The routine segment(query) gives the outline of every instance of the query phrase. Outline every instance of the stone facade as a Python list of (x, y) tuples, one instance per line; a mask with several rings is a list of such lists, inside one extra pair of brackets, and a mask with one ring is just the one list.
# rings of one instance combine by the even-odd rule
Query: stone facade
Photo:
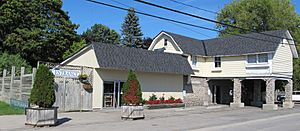
[(294, 107), (294, 103), (292, 101), (293, 85), (293, 81), (292, 80), (288, 80), (286, 85), (285, 86), (285, 93), (286, 99), (285, 97), (285, 102), (283, 102), (283, 107), (286, 108), (292, 108)]
[(263, 109), (266, 110), (276, 110), (278, 109), (278, 105), (274, 104), (274, 101), (275, 97), (274, 99), (275, 87), (275, 79), (269, 78), (271, 79), (266, 79), (266, 94), (265, 101), (266, 99), (266, 104), (263, 104)]
[(208, 82), (206, 78), (203, 78), (191, 77), (191, 80), (190, 84), (185, 85), (186, 95), (184, 98), (184, 103), (185, 101), (186, 106), (196, 106), (207, 105), (211, 104), (211, 96), (208, 94), (211, 94), (209, 88)]
[(234, 78), (233, 81), (234, 85), (233, 83), (233, 101), (234, 102), (230, 103), (230, 107), (244, 107), (244, 103), (241, 102), (241, 91), (242, 93), (241, 88), (241, 80), (237, 78)]

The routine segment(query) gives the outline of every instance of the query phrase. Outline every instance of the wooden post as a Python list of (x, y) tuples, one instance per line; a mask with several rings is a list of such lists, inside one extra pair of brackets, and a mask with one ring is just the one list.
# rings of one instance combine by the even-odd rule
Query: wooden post
[(33, 88), (35, 76), (36, 74), (36, 68), (33, 68), (32, 71), (32, 84), (31, 88)]
[(2, 84), (1, 97), (1, 98), (4, 102), (5, 96), (4, 98), (5, 93), (4, 89), (5, 91), (5, 79), (7, 71), (5, 68), (3, 71)]
[(25, 71), (25, 67), (21, 67), (20, 81), (19, 91), (19, 95), (17, 96), (19, 96), (19, 100), (23, 101), (22, 100), (22, 93), (23, 83), (23, 79)]
[(11, 79), (10, 86), (10, 90), (9, 95), (10, 93), (9, 97), (10, 95), (9, 100), (9, 102), (11, 98), (12, 100), (13, 96), (13, 86), (15, 74), (15, 66), (13, 66), (11, 70)]

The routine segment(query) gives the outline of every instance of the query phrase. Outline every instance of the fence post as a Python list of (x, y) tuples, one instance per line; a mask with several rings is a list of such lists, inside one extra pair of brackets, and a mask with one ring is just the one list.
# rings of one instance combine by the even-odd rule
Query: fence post
[(9, 100), (9, 102), (11, 98), (12, 100), (13, 96), (13, 87), (15, 72), (15, 66), (12, 66), (11, 73), (11, 79), (10, 86), (10, 90), (9, 95), (10, 93), (9, 97), (10, 95)]
[(36, 74), (36, 68), (33, 68), (32, 71), (32, 84), (31, 88), (33, 88), (35, 76)]
[(22, 100), (22, 93), (23, 83), (23, 79), (25, 71), (25, 67), (21, 67), (20, 80), (19, 93), (18, 97), (19, 95), (19, 100), (23, 101)]
[(4, 94), (5, 96), (5, 90), (4, 92), (5, 88), (5, 79), (7, 71), (5, 68), (3, 71), (2, 84), (1, 97), (2, 101), (6, 101), (3, 99), (5, 99)]

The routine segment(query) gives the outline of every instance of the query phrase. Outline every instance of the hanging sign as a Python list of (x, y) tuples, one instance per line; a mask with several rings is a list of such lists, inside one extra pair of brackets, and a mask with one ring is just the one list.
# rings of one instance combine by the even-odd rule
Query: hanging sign
[(71, 70), (57, 69), (59, 70), (55, 69), (50, 70), (52, 71), (52, 72), (55, 76), (64, 77), (78, 78), (79, 74), (80, 76), (80, 71), (78, 70)]

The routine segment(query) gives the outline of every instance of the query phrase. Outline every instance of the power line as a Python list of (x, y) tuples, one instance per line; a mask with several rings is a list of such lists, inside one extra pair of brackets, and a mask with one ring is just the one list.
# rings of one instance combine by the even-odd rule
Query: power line
[[(219, 30), (210, 28), (197, 25), (176, 20), (163, 17), (159, 16), (146, 13), (138, 11), (134, 11), (138, 14), (139, 14), (151, 17), (158, 19), (167, 21), (172, 22), (179, 24), (185, 25), (198, 28), (208, 30), (218, 32), (222, 32)], [(126, 11), (128, 11), (128, 9), (121, 7), (105, 3), (96, 1), (94, 0), (85, 0), (93, 3), (99, 4), (110, 7)], [(276, 41), (272, 41), (258, 38), (246, 36), (245, 35), (235, 34), (227, 32), (225, 33), (228, 34), (241, 37), (252, 39), (268, 42), (273, 43)], [(291, 45), (293, 45), (292, 43)]]
[(170, 0), (168, 1), (172, 1), (172, 2), (180, 4), (186, 6), (190, 7), (203, 11), (215, 14), (218, 14), (218, 12), (213, 11), (201, 8), (188, 4), (175, 0)]
[(268, 34), (255, 31), (254, 29), (254, 31), (249, 29), (247, 29), (240, 27), (229, 24), (228, 24), (214, 20), (199, 16), (185, 12), (184, 12), (177, 10), (173, 9), (163, 6), (155, 4), (141, 0), (134, 0), (134, 1), (148, 5), (156, 7), (170, 11), (185, 15), (189, 16), (203, 20), (219, 24), (227, 26), (234, 28), (236, 28), (244, 31), (248, 31), (254, 33), (256, 33), (269, 36), (283, 39), (292, 40), (294, 39), (292, 39), (286, 38), (278, 36)]
[[(209, 36), (198, 31), (192, 29), (179, 24), (174, 23), (170, 22), (170, 23), (175, 25), (176, 26), (180, 27), (193, 32), (199, 34), (208, 38), (211, 38), (211, 36)], [(130, 6), (125, 4), (121, 2), (119, 2), (115, 0), (111, 0), (111, 1), (124, 6), (127, 7), (131, 8), (130, 7)]]

